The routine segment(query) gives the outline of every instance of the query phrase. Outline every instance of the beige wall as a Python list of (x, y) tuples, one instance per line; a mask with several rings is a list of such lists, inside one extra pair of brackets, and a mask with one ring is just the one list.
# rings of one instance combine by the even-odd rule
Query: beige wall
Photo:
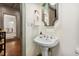
[(33, 18), (34, 14), (34, 10), (39, 10), (39, 12), (41, 12), (40, 5), (39, 4), (35, 4), (29, 3), (31, 4), (26, 4), (26, 55), (35, 55), (39, 54), (39, 50), (40, 52), (39, 48), (40, 47), (36, 45), (33, 41), (34, 38), (39, 34), (38, 31), (38, 27), (34, 26), (31, 25), (32, 20), (33, 22), (34, 16)]
[[(79, 41), (78, 38), (79, 40), (78, 36), (79, 38), (78, 30), (79, 26), (78, 28), (79, 22), (78, 24), (79, 20), (78, 22), (79, 18), (78, 14), (79, 16), (79, 10), (78, 12), (79, 8), (78, 9), (79, 5), (79, 4), (75, 3), (61, 3), (59, 4), (58, 13), (58, 17), (59, 15), (58, 20), (55, 27), (56, 33), (60, 41), (60, 44), (58, 49), (55, 49), (54, 54), (55, 55), (67, 56), (71, 56), (75, 55), (73, 56), (77, 55), (75, 53), (75, 49), (78, 48), (79, 44), (78, 45)], [(55, 52), (58, 51), (57, 53)]]

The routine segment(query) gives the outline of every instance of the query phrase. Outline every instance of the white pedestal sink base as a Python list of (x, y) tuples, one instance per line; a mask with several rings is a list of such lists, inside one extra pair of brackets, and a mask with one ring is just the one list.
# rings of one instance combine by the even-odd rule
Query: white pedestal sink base
[(41, 52), (42, 50), (42, 56), (48, 56), (48, 48), (46, 47), (42, 47)]
[(49, 36), (51, 35), (47, 36), (43, 35), (41, 36), (37, 36), (34, 40), (34, 42), (38, 44), (41, 48), (42, 56), (48, 56), (48, 48), (51, 48), (57, 45), (59, 41), (57, 37), (53, 36), (55, 37)]

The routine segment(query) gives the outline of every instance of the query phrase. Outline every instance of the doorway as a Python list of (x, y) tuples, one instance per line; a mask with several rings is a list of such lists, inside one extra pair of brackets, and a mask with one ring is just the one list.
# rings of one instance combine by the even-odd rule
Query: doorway
[(0, 28), (1, 28), (6, 31), (6, 54), (5, 52), (6, 56), (21, 56), (22, 54), (22, 19), (21, 10), (21, 6), (20, 8), (21, 4), (19, 3), (0, 3), (0, 14), (1, 12), (0, 21)]

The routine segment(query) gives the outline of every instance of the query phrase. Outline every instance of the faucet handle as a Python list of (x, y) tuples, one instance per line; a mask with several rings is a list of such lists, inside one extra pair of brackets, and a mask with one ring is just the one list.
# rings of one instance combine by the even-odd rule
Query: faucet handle
[(42, 35), (42, 32), (39, 33)]

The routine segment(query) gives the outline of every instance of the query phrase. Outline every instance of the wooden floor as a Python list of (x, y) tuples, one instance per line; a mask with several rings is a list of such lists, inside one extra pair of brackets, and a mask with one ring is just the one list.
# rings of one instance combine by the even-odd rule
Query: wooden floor
[(13, 40), (13, 39), (9, 41), (6, 42), (6, 56), (21, 56), (21, 40), (16, 38), (16, 39)]

